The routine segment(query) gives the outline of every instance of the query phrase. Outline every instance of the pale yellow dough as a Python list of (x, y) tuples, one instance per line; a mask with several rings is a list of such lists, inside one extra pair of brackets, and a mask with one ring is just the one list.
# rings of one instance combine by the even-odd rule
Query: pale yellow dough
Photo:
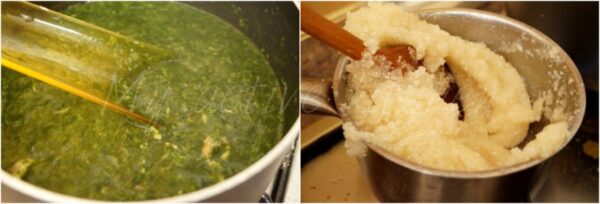
[[(565, 121), (555, 121), (549, 125), (522, 149), (514, 147), (522, 142), (527, 134), (530, 123), (539, 120), (541, 107), (533, 108), (523, 81), (516, 69), (501, 56), (493, 52), (483, 44), (470, 42), (449, 34), (438, 27), (421, 20), (415, 15), (404, 11), (399, 7), (392, 4), (373, 3), (368, 6), (348, 14), (345, 29), (364, 40), (371, 55), (381, 46), (395, 44), (409, 44), (415, 48), (417, 58), (423, 60), (423, 67), (403, 75), (398, 71), (390, 72), (375, 61), (379, 60), (369, 56), (359, 61), (352, 61), (347, 68), (349, 74), (348, 85), (351, 92), (347, 103), (341, 104), (341, 108), (349, 117), (350, 121), (343, 124), (349, 154), (359, 156), (365, 153), (365, 142), (379, 146), (404, 159), (426, 166), (445, 170), (468, 171), (482, 171), (512, 165), (547, 156), (557, 151), (564, 143), (569, 134)], [(449, 78), (445, 77), (440, 68), (444, 63), (448, 64), (460, 89), (460, 95), (465, 113), (464, 122), (458, 119), (459, 112), (457, 104), (445, 103), (440, 96), (448, 85)]]

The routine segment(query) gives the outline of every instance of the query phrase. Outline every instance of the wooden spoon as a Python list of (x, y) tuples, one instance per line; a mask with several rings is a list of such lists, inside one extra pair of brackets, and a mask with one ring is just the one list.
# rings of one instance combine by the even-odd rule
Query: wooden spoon
[[(151, 65), (160, 62), (168, 57), (167, 51), (149, 44), (144, 43), (94, 25), (28, 2), (7, 2), (2, 4), (2, 56), (1, 63), (3, 68), (11, 69), (51, 85), (132, 118), (153, 126), (160, 126), (157, 122), (109, 100), (114, 91), (114, 87), (119, 87), (115, 79), (122, 76), (134, 74)], [(140, 67), (137, 69), (132, 69), (128, 67)]]
[[(301, 5), (301, 26), (302, 30), (319, 40), (340, 51), (346, 55), (356, 60), (360, 60), (366, 48), (362, 40), (330, 21), (326, 19), (307, 6)], [(409, 45), (400, 44), (381, 48), (374, 54), (384, 56), (391, 64), (393, 69), (401, 69), (403, 73), (414, 70), (421, 64), (414, 55), (415, 49)], [(448, 103), (454, 103), (458, 104), (460, 113), (459, 116), (460, 121), (464, 119), (464, 114), (461, 101), (459, 88), (453, 81), (441, 97)], [(452, 75), (449, 70), (446, 63), (443, 68), (447, 74)]]
[[(362, 40), (342, 28), (336, 24), (328, 20), (311, 9), (307, 6), (301, 5), (301, 29), (310, 35), (336, 49), (355, 60), (361, 60), (363, 54), (367, 49)], [(419, 61), (414, 57), (415, 50), (412, 46), (400, 44), (402, 45), (394, 45), (380, 48), (375, 54), (376, 55), (384, 56), (391, 64), (393, 68), (399, 68), (404, 71), (411, 71), (415, 69), (419, 66)]]

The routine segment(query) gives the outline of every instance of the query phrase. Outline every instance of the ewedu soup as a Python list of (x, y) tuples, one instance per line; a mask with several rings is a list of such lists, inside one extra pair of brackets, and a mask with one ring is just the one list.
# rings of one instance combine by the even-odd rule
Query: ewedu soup
[(2, 168), (25, 181), (52, 191), (79, 197), (103, 200), (144, 200), (168, 197), (197, 190), (219, 182), (239, 172), (260, 158), (281, 139), (283, 129), (282, 88), (263, 52), (246, 36), (232, 25), (208, 12), (180, 3), (152, 2), (91, 2), (69, 6), (63, 13), (167, 50), (173, 54), (169, 59), (153, 65), (114, 84), (114, 100), (136, 112), (158, 121), (162, 126), (154, 127), (135, 121), (61, 90), (7, 69), (2, 69)]

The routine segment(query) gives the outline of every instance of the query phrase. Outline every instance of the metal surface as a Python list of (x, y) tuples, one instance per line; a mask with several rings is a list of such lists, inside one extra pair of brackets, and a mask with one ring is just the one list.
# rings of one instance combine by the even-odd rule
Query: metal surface
[[(550, 76), (550, 71), (561, 71), (568, 77), (564, 77), (557, 83), (565, 88), (573, 91), (562, 98), (567, 101), (566, 113), (573, 116), (568, 122), (570, 131), (573, 136), (580, 125), (585, 107), (585, 93), (580, 75), (570, 58), (553, 41), (531, 27), (508, 18), (493, 14), (474, 10), (462, 10), (451, 9), (420, 12), (420, 16), (425, 20), (438, 25), (450, 33), (471, 41), (482, 42), (494, 51), (504, 56), (509, 62), (515, 66), (520, 74), (525, 80), (529, 96), (535, 99), (541, 96), (542, 91), (556, 92), (551, 85), (554, 80)], [(531, 189), (538, 189), (543, 182), (546, 171), (539, 171), (547, 169), (547, 164), (541, 163), (547, 158), (530, 161), (526, 163), (493, 171), (470, 173), (444, 171), (426, 168), (394, 157), (375, 147), (371, 147), (367, 157), (362, 158), (363, 167), (371, 182), (371, 186), (380, 200), (385, 201), (526, 201)], [(335, 100), (338, 105), (345, 101), (345, 77), (344, 66), (347, 62), (347, 58), (340, 60), (333, 81), (333, 87)], [(525, 51), (536, 50), (549, 50), (554, 48), (558, 50), (558, 58), (550, 58), (543, 53), (528, 55)], [(544, 126), (549, 123), (547, 119), (531, 125), (531, 130), (526, 141), (530, 139)], [(520, 50), (512, 50), (500, 49), (505, 47), (507, 42), (519, 42), (524, 49)], [(566, 83), (569, 77), (574, 83)], [(347, 118), (342, 111), (342, 119)]]
[(598, 61), (598, 31), (598, 17), (599, 2), (514, 2), (504, 3), (505, 13), (509, 16), (525, 23), (545, 33), (563, 48), (572, 58), (581, 73), (587, 92), (587, 107), (582, 126), (572, 141), (555, 157), (546, 182), (539, 192), (531, 197), (532, 202), (598, 202), (599, 198), (598, 174), (598, 159), (584, 153), (583, 146), (587, 143), (595, 143), (596, 147), (598, 142)]
[[(221, 18), (237, 28), (252, 40), (257, 47), (265, 54), (283, 89), (284, 105), (281, 109), (284, 117), (281, 141), (260, 159), (242, 171), (220, 183), (192, 192), (167, 198), (152, 200), (163, 202), (195, 202), (199, 201), (216, 202), (257, 202), (273, 178), (280, 165), (283, 158), (289, 151), (299, 132), (299, 112), (298, 108), (299, 100), (298, 94), (299, 78), (298, 69), (299, 59), (298, 52), (299, 48), (298, 9), (292, 2), (184, 2), (191, 5), (207, 11)], [(79, 203), (84, 202), (94, 202), (93, 200), (78, 198), (57, 193), (44, 189), (20, 180), (1, 170), (0, 174), (3, 184), (17, 190), (22, 193), (42, 201)], [(74, 2), (39, 2), (44, 6), (54, 10), (62, 10)]]
[(531, 26), (541, 31), (557, 43), (570, 55), (582, 74), (584, 83), (586, 88), (598, 92), (598, 54), (599, 32), (598, 28), (599, 18), (598, 14), (599, 4), (597, 1), (593, 2), (571, 2), (559, 1), (557, 2), (516, 2), (504, 3), (506, 14), (510, 17), (526, 23)]
[[(530, 195), (531, 201), (536, 202), (598, 202), (599, 189), (598, 182), (599, 171), (598, 157), (598, 152), (594, 154), (586, 153), (585, 148), (586, 143), (595, 144), (598, 148), (598, 106), (589, 105), (586, 111), (583, 122), (581, 127), (571, 142), (556, 155), (552, 161), (552, 167), (549, 169), (546, 181), (539, 191), (535, 192)], [(587, 94), (587, 104), (598, 104), (598, 93), (588, 89)]]
[(320, 113), (324, 114), (337, 116), (338, 112), (335, 107), (333, 99), (332, 86), (331, 82), (326, 80), (321, 80), (309, 78), (304, 78), (301, 83), (301, 105), (302, 112), (307, 113)]
[(441, 176), (437, 175), (424, 173), (410, 168), (399, 167), (394, 158), (387, 158), (381, 154), (376, 152), (373, 148), (368, 151), (366, 158), (358, 160), (362, 169), (369, 179), (370, 185), (379, 201), (388, 202), (410, 201), (427, 202), (522, 202), (527, 201), (529, 191), (539, 175), (535, 175), (543, 170), (547, 165), (535, 167), (509, 174), (484, 178), (461, 178)]
[(279, 203), (284, 202), (284, 198), (286, 197), (287, 187), (292, 167), (297, 140), (284, 158), (282, 163), (277, 173), (273, 184), (273, 188), (270, 195), (273, 197), (273, 201)]

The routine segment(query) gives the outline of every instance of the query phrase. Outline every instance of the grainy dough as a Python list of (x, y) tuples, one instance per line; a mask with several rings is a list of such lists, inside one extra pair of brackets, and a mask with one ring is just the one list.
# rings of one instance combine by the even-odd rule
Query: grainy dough
[[(532, 103), (525, 88), (525, 84), (515, 68), (501, 56), (488, 49), (484, 44), (467, 41), (441, 30), (438, 26), (426, 23), (413, 14), (405, 12), (397, 5), (373, 3), (368, 6), (348, 14), (345, 29), (362, 39), (368, 48), (367, 55), (361, 60), (351, 62), (347, 67), (349, 92), (347, 103), (340, 104), (342, 110), (351, 119), (343, 124), (349, 154), (357, 156), (364, 155), (366, 142), (379, 146), (404, 159), (426, 166), (445, 170), (468, 171), (482, 171), (517, 164), (537, 158), (545, 157), (557, 151), (564, 143), (569, 134), (566, 121), (554, 121), (537, 134), (535, 139), (521, 149), (515, 146), (521, 143), (527, 134), (530, 123), (540, 119), (542, 102)], [(423, 61), (423, 66), (415, 71), (404, 74), (397, 70), (390, 72), (384, 63), (375, 63), (383, 58), (371, 56), (381, 45), (406, 44), (415, 47), (417, 58)], [(460, 96), (464, 112), (464, 121), (458, 120), (459, 110), (456, 104), (444, 102), (441, 96), (451, 80), (455, 80), (460, 89)], [(446, 76), (441, 68), (446, 62), (455, 79)]]

